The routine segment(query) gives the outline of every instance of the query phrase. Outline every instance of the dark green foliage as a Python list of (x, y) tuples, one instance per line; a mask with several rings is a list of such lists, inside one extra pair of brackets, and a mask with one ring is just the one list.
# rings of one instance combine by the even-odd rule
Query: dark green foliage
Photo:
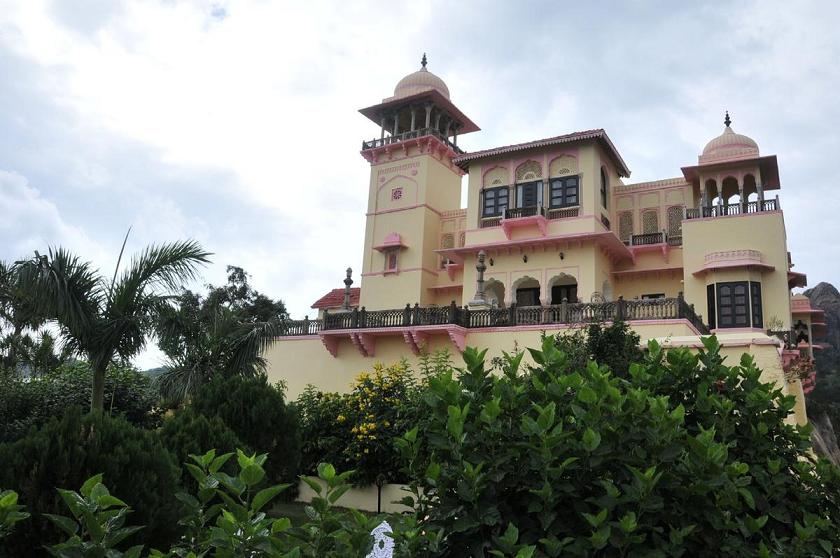
[[(175, 413), (173, 417), (165, 419), (159, 434), (163, 444), (173, 455), (180, 466), (190, 461), (189, 454), (202, 454), (205, 448), (217, 448), (221, 452), (233, 452), (239, 449), (247, 449), (234, 432), (217, 415), (209, 418), (195, 412), (188, 407)], [(183, 483), (186, 487), (191, 484), (192, 478), (184, 469)]]
[(625, 322), (617, 321), (606, 325), (599, 323), (593, 323), (587, 326), (585, 331), (577, 330), (572, 333), (556, 334), (555, 339), (555, 345), (562, 351), (567, 354), (573, 368), (580, 368), (585, 366), (590, 359), (602, 365), (606, 365), (615, 375), (625, 377), (631, 364), (641, 362), (643, 358), (643, 353), (639, 346), (641, 337)]
[(142, 526), (125, 526), (126, 518), (132, 512), (126, 503), (112, 495), (102, 483), (103, 475), (99, 474), (91, 477), (85, 481), (79, 492), (63, 489), (58, 489), (59, 494), (71, 513), (72, 517), (54, 514), (43, 515), (70, 538), (48, 548), (50, 555), (60, 558), (94, 557), (105, 556), (109, 558), (139, 558), (143, 545), (134, 545), (124, 553), (117, 549), (124, 540), (141, 530)]
[[(60, 417), (69, 407), (76, 406), (86, 408), (90, 407), (92, 372), (88, 363), (78, 361), (63, 365), (51, 373), (26, 380), (13, 376), (0, 378), (0, 391), (3, 395), (0, 399), (0, 442), (15, 440), (26, 434), (31, 426), (40, 426), (53, 417)], [(113, 416), (122, 415), (130, 422), (139, 426), (152, 427), (157, 425), (160, 417), (156, 407), (157, 395), (150, 379), (132, 367), (115, 365), (108, 366), (105, 378), (104, 393), (105, 413)]]
[(39, 515), (45, 513), (61, 513), (65, 510), (55, 487), (79, 486), (92, 475), (103, 472), (105, 481), (116, 494), (125, 496), (136, 511), (132, 516), (133, 523), (145, 525), (143, 539), (150, 545), (163, 546), (175, 539), (179, 506), (173, 497), (178, 487), (179, 471), (172, 456), (163, 446), (155, 433), (135, 427), (123, 419), (104, 416), (82, 416), (79, 408), (72, 408), (62, 419), (51, 419), (39, 430), (34, 430), (16, 442), (0, 444), (0, 485), (17, 491), (28, 509), (37, 511), (29, 521), (19, 525), (13, 535), (6, 540), (8, 556), (26, 556), (28, 551), (59, 540), (56, 528)]
[(840, 544), (840, 474), (834, 466), (810, 458), (808, 430), (784, 422), (795, 402), (773, 385), (760, 382), (760, 372), (747, 354), (736, 367), (723, 366), (716, 339), (708, 337), (699, 356), (683, 349), (665, 353), (652, 342), (646, 362), (615, 374), (593, 363), (580, 369), (547, 338), (541, 351), (531, 350), (536, 366), (526, 374), (519, 371), (521, 355), (508, 358), (500, 377), (486, 372), (483, 354), (469, 348), (464, 355), (467, 368), (455, 377), (449, 371), (431, 378), (424, 401), (427, 419), (397, 442), (409, 463), (419, 518), (429, 516), (429, 538), (443, 542), (445, 556), (487, 556), (490, 550), (531, 553), (535, 556), (829, 556)]
[(276, 335), (276, 330), (287, 316), (283, 302), (273, 300), (254, 290), (248, 282), (248, 274), (241, 268), (228, 266), (228, 283), (220, 287), (207, 285), (208, 293), (204, 296), (184, 289), (175, 300), (175, 305), (167, 308), (159, 315), (156, 325), (160, 348), (168, 358), (166, 370), (159, 378), (160, 391), (166, 400), (176, 403), (188, 398), (203, 384), (218, 376), (225, 377), (236, 376), (253, 377), (265, 371), (263, 351)]
[(270, 482), (293, 482), (297, 477), (300, 465), (301, 447), (299, 423), (296, 411), (286, 404), (283, 391), (280, 387), (271, 385), (263, 374), (254, 378), (244, 378), (236, 376), (228, 378), (217, 378), (201, 387), (189, 405), (194, 412), (209, 417), (219, 417), (246, 446), (254, 451), (269, 455), (266, 471)]
[[(351, 386), (351, 392), (344, 394), (321, 392), (309, 385), (296, 403), (300, 415), (303, 444), (302, 471), (313, 474), (321, 462), (337, 463), (340, 469), (354, 469), (353, 483), (360, 486), (408, 481), (400, 471), (401, 463), (393, 443), (394, 439), (418, 422), (422, 390), (407, 362), (403, 360), (390, 366), (375, 364), (372, 371), (359, 374)], [(421, 373), (424, 377), (436, 370), (450, 366), (447, 354), (440, 353), (421, 358)]]
[(11, 533), (16, 523), (23, 521), (29, 518), (30, 514), (24, 511), (25, 507), (18, 503), (18, 494), (13, 491), (0, 489), (0, 541)]

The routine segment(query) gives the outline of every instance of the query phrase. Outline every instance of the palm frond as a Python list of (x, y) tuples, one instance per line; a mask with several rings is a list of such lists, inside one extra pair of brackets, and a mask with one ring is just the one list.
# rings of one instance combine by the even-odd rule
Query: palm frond
[(43, 318), (58, 321), (71, 335), (84, 337), (96, 320), (101, 305), (101, 293), (99, 279), (89, 262), (84, 262), (63, 248), (50, 248), (47, 255), (42, 255), (36, 252), (34, 258), (15, 263), (15, 280), (18, 293), (31, 307), (32, 312)]

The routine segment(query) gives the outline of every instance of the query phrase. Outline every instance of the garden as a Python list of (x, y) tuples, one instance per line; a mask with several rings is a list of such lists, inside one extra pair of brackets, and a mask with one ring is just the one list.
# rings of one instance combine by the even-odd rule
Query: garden
[[(194, 244), (153, 247), (135, 258), (123, 274), (103, 280), (71, 254), (56, 252), (0, 267), (0, 307), (3, 313), (0, 355), (0, 556), (121, 557), (365, 557), (385, 543), (397, 557), (716, 556), (834, 556), (840, 545), (840, 470), (812, 453), (808, 429), (787, 420), (795, 402), (774, 385), (761, 382), (761, 372), (747, 354), (738, 362), (724, 362), (715, 336), (704, 338), (701, 351), (664, 350), (653, 341), (641, 351), (638, 337), (623, 323), (593, 324), (575, 333), (543, 337), (541, 346), (528, 348), (529, 365), (520, 350), (491, 360), (479, 349), (469, 348), (461, 355), (426, 353), (414, 369), (407, 361), (374, 364), (340, 394), (309, 388), (295, 401), (287, 401), (283, 386), (268, 382), (260, 354), (285, 316), (285, 307), (253, 290), (243, 269), (230, 268), (228, 283), (196, 294), (178, 286), (208, 256)], [(404, 485), (405, 514), (364, 513), (341, 505), (352, 488), (393, 484)], [(159, 373), (139, 372), (127, 362), (153, 336), (169, 360)], [(300, 482), (316, 495), (306, 504), (293, 504)], [(387, 542), (375, 541), (370, 533), (385, 520), (390, 528)]]

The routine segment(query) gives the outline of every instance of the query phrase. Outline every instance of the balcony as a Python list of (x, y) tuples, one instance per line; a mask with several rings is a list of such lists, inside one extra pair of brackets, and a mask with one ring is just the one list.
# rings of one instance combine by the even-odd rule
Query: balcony
[(708, 334), (709, 330), (695, 310), (681, 297), (645, 300), (625, 300), (621, 298), (613, 302), (593, 303), (568, 303), (546, 306), (512, 306), (502, 309), (471, 310), (467, 307), (459, 307), (453, 304), (441, 307), (422, 307), (408, 304), (402, 309), (367, 311), (364, 307), (350, 312), (332, 313), (325, 312), (323, 320), (308, 320), (286, 321), (278, 336), (316, 335), (331, 331), (377, 329), (399, 329), (430, 326), (457, 326), (468, 329), (492, 327), (512, 327), (522, 325), (572, 325), (615, 320), (634, 321), (677, 319), (686, 319), (702, 334)]
[(707, 218), (753, 214), (765, 212), (778, 211), (780, 208), (778, 197), (770, 200), (748, 202), (743, 204), (736, 204), (716, 205), (708, 207), (692, 208), (686, 209), (686, 219), (692, 219)]
[(540, 216), (548, 220), (555, 220), (578, 217), (580, 212), (580, 207), (576, 206), (555, 208), (546, 208), (542, 206), (530, 206), (526, 207), (506, 209), (503, 216), (497, 216), (485, 217), (480, 220), (479, 228), (488, 228), (502, 225), (504, 220)]
[(410, 139), (415, 139), (427, 136), (434, 136), (459, 155), (465, 152), (453, 143), (442, 133), (434, 128), (422, 128), (420, 129), (406, 132), (394, 135), (363, 142), (362, 151), (400, 143)]

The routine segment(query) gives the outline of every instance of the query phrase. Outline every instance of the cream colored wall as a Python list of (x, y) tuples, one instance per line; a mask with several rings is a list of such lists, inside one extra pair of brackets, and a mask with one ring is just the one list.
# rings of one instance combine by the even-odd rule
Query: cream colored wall
[[(626, 277), (614, 282), (615, 298), (622, 296), (628, 300), (640, 298), (644, 295), (660, 293), (664, 293), (667, 298), (677, 297), (682, 288), (682, 270), (672, 272), (662, 273), (654, 277), (649, 276), (641, 277)], [(695, 308), (696, 311), (699, 315), (704, 313), (705, 308)]]
[[(441, 212), (458, 209), (460, 204), (461, 175), (430, 154), (417, 154), (410, 158), (372, 165), (364, 249), (360, 305), (372, 310), (403, 307), (407, 303), (432, 304), (436, 296), (428, 288), (436, 285), (439, 272), (438, 255), (433, 251), (438, 248)], [(398, 272), (384, 274), (387, 255), (372, 248), (382, 243), (387, 235), (394, 232), (399, 233), (407, 247), (399, 251)], [(391, 199), (394, 188), (403, 188), (402, 197), (398, 200)]]
[[(375, 362), (394, 363), (405, 357), (417, 369), (418, 357), (412, 354), (400, 332), (377, 337), (374, 357), (364, 357), (347, 337), (340, 340), (337, 358), (332, 357), (317, 336), (293, 338), (279, 338), (266, 350), (267, 372), (271, 382), (284, 381), (287, 386), (287, 398), (294, 401), (310, 383), (324, 391), (347, 392), (356, 376), (363, 371), (369, 371)], [(531, 328), (507, 328), (470, 330), (467, 335), (466, 345), (488, 349), (487, 360), (502, 356), (502, 351), (510, 352), (517, 348), (521, 350), (540, 347), (541, 330), (550, 334), (573, 329), (569, 327), (536, 326)], [(651, 338), (667, 338), (691, 335), (693, 331), (683, 322), (650, 323), (632, 322), (633, 329), (638, 332), (643, 342)], [(433, 351), (446, 347), (453, 355), (453, 361), (457, 366), (462, 364), (456, 348), (444, 333), (430, 336), (428, 350)], [(527, 353), (524, 362), (533, 363)]]
[[(783, 329), (790, 329), (790, 302), (787, 278), (788, 265), (786, 239), (782, 212), (770, 212), (740, 216), (687, 220), (683, 222), (683, 246), (685, 298), (704, 313), (707, 306), (706, 286), (712, 282), (750, 280), (760, 281), (762, 285), (762, 307), (765, 322), (775, 316), (782, 321)], [(692, 274), (703, 267), (707, 253), (741, 249), (760, 250), (764, 262), (775, 267), (774, 271), (760, 274), (744, 270), (714, 272), (697, 278)]]
[[(504, 185), (515, 185), (515, 173), (518, 166), (530, 159), (539, 163), (542, 170), (542, 179), (546, 185), (552, 167), (551, 163), (557, 157), (564, 155), (574, 157), (577, 167), (576, 172), (568, 173), (580, 175), (579, 197), (581, 204), (580, 215), (600, 215), (599, 188), (600, 157), (595, 142), (585, 141), (564, 148), (552, 147), (531, 150), (523, 153), (516, 153), (516, 157), (504, 156), (484, 159), (469, 166), (467, 219), (468, 237), (467, 244), (474, 244), (493, 240), (480, 239), (481, 235), (471, 238), (479, 227), (480, 209), (480, 196), (485, 172), (501, 165), (507, 170), (507, 181)], [(556, 222), (571, 222), (572, 220), (561, 220)], [(561, 233), (566, 234), (565, 228)], [(479, 232), (485, 233), (486, 229)]]
[[(515, 299), (511, 288), (517, 279), (529, 276), (537, 280), (541, 287), (541, 298), (549, 302), (550, 293), (546, 288), (551, 278), (562, 273), (576, 277), (578, 285), (578, 296), (584, 301), (588, 301), (593, 291), (600, 291), (603, 278), (600, 268), (596, 267), (596, 260), (602, 262), (599, 248), (591, 244), (561, 249), (529, 250), (522, 253), (513, 249), (511, 253), (491, 251), (486, 262), (485, 281), (496, 279), (505, 285), (505, 294), (508, 301)], [(477, 275), (474, 259), (464, 263), (464, 298), (468, 300), (474, 295)], [(523, 255), (527, 255), (529, 261), (523, 262)], [(489, 258), (493, 258), (493, 266), (489, 262)], [(560, 260), (560, 252), (564, 254)]]
[(658, 231), (668, 230), (668, 208), (674, 206), (695, 207), (694, 196), (690, 185), (681, 180), (663, 181), (655, 186), (637, 185), (630, 185), (617, 188), (614, 193), (615, 201), (614, 206), (611, 211), (611, 219), (614, 224), (613, 230), (619, 235), (619, 227), (620, 214), (626, 211), (631, 212), (633, 217), (633, 234), (643, 234), (642, 213), (647, 210), (655, 210), (658, 217)]

